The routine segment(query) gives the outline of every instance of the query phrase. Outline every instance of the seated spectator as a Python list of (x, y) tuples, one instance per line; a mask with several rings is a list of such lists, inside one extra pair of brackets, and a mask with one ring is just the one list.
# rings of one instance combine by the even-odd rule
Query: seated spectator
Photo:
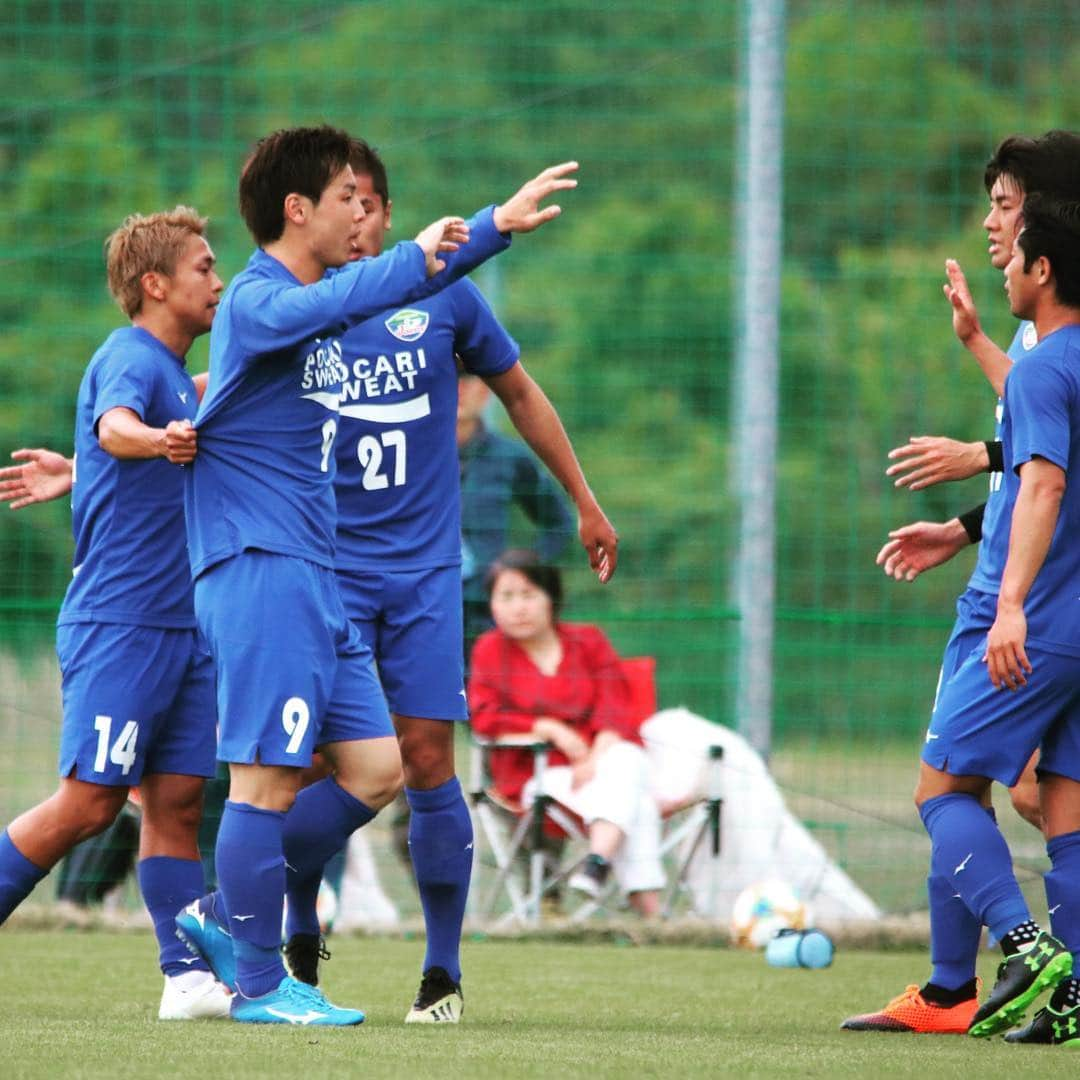
[[(570, 880), (570, 886), (597, 897), (612, 871), (634, 908), (647, 918), (659, 914), (659, 892), (665, 881), (660, 858), (660, 815), (649, 785), (649, 766), (631, 714), (629, 694), (615, 650), (598, 627), (561, 622), (562, 584), (557, 568), (543, 565), (533, 552), (509, 551), (494, 562), (488, 574), (487, 585), (495, 628), (481, 635), (473, 648), (468, 696), (474, 731), (483, 736), (528, 735), (553, 747), (543, 780), (544, 792), (579, 816), (587, 827), (590, 851), (584, 863)], [(505, 748), (492, 751), (491, 770), (495, 787), (504, 798), (530, 805), (537, 793), (529, 750)]]

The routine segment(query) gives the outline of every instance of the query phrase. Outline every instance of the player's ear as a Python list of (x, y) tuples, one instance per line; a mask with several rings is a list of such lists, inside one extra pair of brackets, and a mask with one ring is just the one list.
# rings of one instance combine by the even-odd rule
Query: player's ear
[(1052, 268), (1048, 259), (1046, 256), (1038, 256), (1033, 262), (1030, 273), (1034, 275), (1035, 282), (1040, 286), (1044, 287), (1048, 285), (1052, 278)]
[(165, 276), (156, 271), (148, 271), (140, 276), (140, 284), (143, 294), (159, 302), (163, 301), (166, 296), (166, 287)]
[(311, 201), (298, 193), (289, 193), (285, 198), (283, 205), (284, 222), (302, 226), (307, 221), (307, 210)]
[(388, 231), (392, 226), (391, 216), (392, 214), (392, 200), (387, 200), (385, 204), (385, 227)]

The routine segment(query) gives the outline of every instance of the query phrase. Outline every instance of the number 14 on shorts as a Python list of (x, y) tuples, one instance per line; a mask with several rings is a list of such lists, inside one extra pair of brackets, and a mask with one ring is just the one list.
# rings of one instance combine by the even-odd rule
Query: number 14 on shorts
[(94, 772), (103, 773), (108, 762), (121, 767), (122, 775), (127, 776), (136, 760), (136, 747), (138, 735), (138, 722), (127, 720), (109, 749), (112, 731), (113, 717), (98, 714), (95, 718), (94, 726), (98, 734), (98, 742), (94, 765)]

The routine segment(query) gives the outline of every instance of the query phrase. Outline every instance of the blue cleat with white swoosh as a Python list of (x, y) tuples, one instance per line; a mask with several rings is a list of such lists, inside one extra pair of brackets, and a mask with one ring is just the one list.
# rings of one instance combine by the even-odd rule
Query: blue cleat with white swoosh
[(359, 1010), (340, 1008), (330, 1003), (318, 989), (286, 976), (274, 991), (256, 998), (247, 998), (238, 992), (233, 998), (230, 1009), (231, 1018), (239, 1023), (286, 1024), (298, 1026), (353, 1026), (364, 1022), (365, 1014)]
[(216, 894), (210, 894), (187, 905), (175, 918), (178, 936), (192, 953), (203, 958), (214, 973), (215, 977), (231, 991), (236, 990), (236, 965), (232, 936), (217, 911)]

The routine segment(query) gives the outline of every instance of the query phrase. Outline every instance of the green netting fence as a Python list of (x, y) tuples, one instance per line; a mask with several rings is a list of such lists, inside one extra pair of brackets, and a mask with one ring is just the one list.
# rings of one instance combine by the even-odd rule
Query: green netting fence
[[(7, 0), (0, 5), (0, 454), (20, 446), (70, 447), (75, 390), (88, 356), (120, 318), (105, 289), (101, 241), (125, 214), (190, 202), (208, 215), (223, 277), (241, 268), (251, 248), (235, 207), (236, 171), (253, 139), (275, 127), (328, 120), (366, 136), (389, 165), (396, 235), (406, 237), (439, 213), (472, 211), (552, 161), (581, 160), (580, 184), (556, 226), (522, 241), (480, 280), (523, 349), (523, 360), (561, 410), (595, 490), (622, 533), (622, 566), (610, 588), (595, 586), (579, 553), (567, 555), (571, 617), (600, 621), (623, 653), (656, 655), (661, 699), (731, 724), (739, 658), (733, 574), (737, 527), (732, 436), (734, 305), (741, 269), (735, 218), (740, 70), (752, 49), (740, 5), (726, 0), (466, 2), (192, 2), (167, 8), (139, 1)], [(952, 335), (940, 285), (946, 256), (962, 260), (991, 334), (1005, 342), (1012, 322), (984, 253), (982, 164), (1003, 134), (1080, 125), (1074, 87), (1080, 74), (1080, 8), (1061, 0), (1044, 3), (793, 0), (787, 5), (775, 699), (772, 767), (792, 805), (885, 909), (904, 912), (920, 904), (926, 847), (908, 796), (953, 604), (973, 561), (967, 554), (910, 587), (887, 581), (872, 561), (890, 526), (948, 516), (981, 500), (981, 480), (915, 495), (894, 491), (883, 475), (886, 451), (916, 432), (990, 438), (995, 399)], [(69, 512), (64, 504), (0, 513), (0, 817), (4, 820), (50, 790), (60, 711), (51, 627), (71, 569)], [(1017, 852), (1038, 868), (1039, 837), (1019, 831)], [(192, 369), (205, 366), (205, 341), (194, 347)]]

